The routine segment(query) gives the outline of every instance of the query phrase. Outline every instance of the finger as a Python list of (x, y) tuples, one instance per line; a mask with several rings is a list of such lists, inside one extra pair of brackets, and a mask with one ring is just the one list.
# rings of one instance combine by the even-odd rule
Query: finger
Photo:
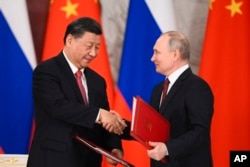
[(122, 129), (124, 129), (128, 126), (127, 125), (126, 123), (123, 119), (121, 123), (120, 121), (120, 123), (122, 127)]
[(114, 128), (114, 133), (118, 134), (119, 135), (120, 135), (124, 132), (118, 128)]
[(151, 141), (150, 141), (147, 143), (151, 146), (156, 146), (156, 143)]
[(107, 158), (108, 163), (114, 166), (118, 165), (117, 164), (117, 162), (109, 158)]
[(124, 129), (123, 125), (122, 125), (118, 122), (116, 125), (116, 130), (120, 132), (118, 133), (121, 134), (123, 133), (123, 129)]

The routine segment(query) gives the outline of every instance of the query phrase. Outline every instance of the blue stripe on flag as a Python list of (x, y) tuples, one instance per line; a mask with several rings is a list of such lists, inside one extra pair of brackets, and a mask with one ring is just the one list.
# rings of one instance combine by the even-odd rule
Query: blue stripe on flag
[(160, 35), (161, 31), (155, 21), (147, 6), (143, 0), (138, 0), (134, 1), (130, 1), (128, 17), (124, 43), (119, 74), (118, 85), (122, 93), (131, 108), (132, 102), (132, 96), (139, 95), (148, 102), (153, 88), (156, 84), (165, 78), (161, 75), (156, 73), (154, 64), (150, 61), (153, 53), (153, 47), (156, 40)]
[(32, 123), (33, 108), (32, 99), (32, 69), (22, 50), (16, 40), (1, 10), (0, 11), (0, 23), (1, 27), (0, 34), (0, 78), (0, 128), (0, 145), (5, 153), (27, 153), (28, 151), (30, 135)]

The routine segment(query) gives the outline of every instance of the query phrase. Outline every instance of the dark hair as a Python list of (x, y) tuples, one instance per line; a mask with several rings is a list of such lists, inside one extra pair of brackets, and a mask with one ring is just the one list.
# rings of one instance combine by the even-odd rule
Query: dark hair
[(70, 34), (76, 38), (78, 38), (82, 36), (85, 32), (89, 32), (94, 33), (98, 35), (100, 35), (102, 34), (102, 30), (100, 24), (98, 22), (91, 18), (87, 17), (82, 17), (75, 20), (68, 25), (63, 40), (65, 45), (66, 41), (66, 36)]

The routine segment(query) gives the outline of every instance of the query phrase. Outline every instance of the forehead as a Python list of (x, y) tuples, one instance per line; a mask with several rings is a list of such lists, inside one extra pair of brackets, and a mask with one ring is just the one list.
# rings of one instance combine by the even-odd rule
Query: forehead
[(94, 43), (98, 42), (99, 44), (100, 39), (100, 35), (98, 35), (94, 33), (89, 32), (85, 32), (81, 37), (77, 38), (78, 39), (85, 42), (94, 42)]
[(164, 49), (165, 48), (166, 50), (169, 38), (169, 35), (168, 37), (165, 33), (164, 35), (160, 36), (155, 43), (154, 48), (155, 49)]

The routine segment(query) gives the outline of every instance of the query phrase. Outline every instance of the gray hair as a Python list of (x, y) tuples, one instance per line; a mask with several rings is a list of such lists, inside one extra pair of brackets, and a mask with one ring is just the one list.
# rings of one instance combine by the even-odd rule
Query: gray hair
[(169, 36), (170, 38), (168, 42), (168, 49), (171, 51), (175, 49), (178, 49), (180, 51), (181, 57), (182, 59), (189, 60), (190, 56), (190, 44), (187, 38), (186, 37), (186, 36), (179, 32), (175, 31), (169, 31), (165, 33), (163, 33)]

